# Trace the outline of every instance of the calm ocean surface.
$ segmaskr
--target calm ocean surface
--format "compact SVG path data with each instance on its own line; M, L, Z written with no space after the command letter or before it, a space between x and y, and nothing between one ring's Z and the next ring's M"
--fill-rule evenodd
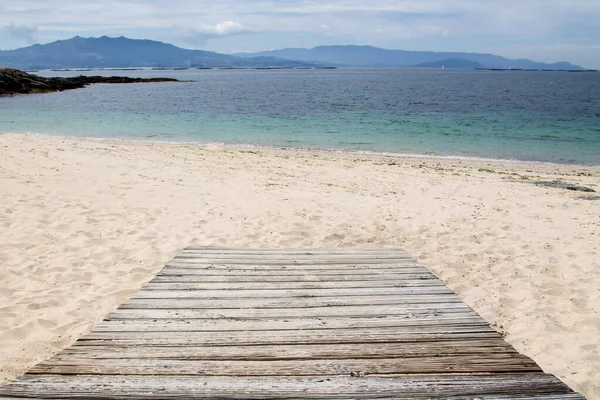
M188 82L120 85L94 85L84 89L39 95L29 95L0 98L0 132L32 133L64 136L257 145L262 146L318 148L433 155L481 157L535 161L600 165L600 73L459 71L386 69L338 69L334 70L227 70L40 72L43 76L103 75L154 76L171 76Z

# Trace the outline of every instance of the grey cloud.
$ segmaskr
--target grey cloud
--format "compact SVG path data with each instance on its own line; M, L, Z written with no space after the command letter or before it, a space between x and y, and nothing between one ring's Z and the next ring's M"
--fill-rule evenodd
M38 31L37 27L26 26L22 25L9 24L2 27L2 31L4 31L7 35L13 39L30 44L35 43L36 39L36 35Z

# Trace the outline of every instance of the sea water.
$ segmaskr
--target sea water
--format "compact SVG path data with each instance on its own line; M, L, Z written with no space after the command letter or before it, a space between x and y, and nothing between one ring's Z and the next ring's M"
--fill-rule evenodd
M277 147L317 148L460 157L477 157L546 162L600 165L600 73L509 71L379 69L271 69L197 70L164 70L39 72L41 76L120 75L147 77L166 76L183 80L176 83L153 83L112 85L98 84L83 89L44 94L11 96L0 98L0 132L32 133L50 135L116 139L236 144Z

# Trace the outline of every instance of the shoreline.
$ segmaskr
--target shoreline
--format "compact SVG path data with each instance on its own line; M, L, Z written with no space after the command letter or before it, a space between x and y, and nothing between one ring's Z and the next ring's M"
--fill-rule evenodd
M539 165L585 167L600 167L600 164L566 163L558 163L546 161L527 160L478 156L444 155L430 154L389 152L369 150L363 150L336 148L283 146L271 146L248 144L238 144L219 142L174 141L164 140L123 138L94 137L59 135L36 133L0 132L0 135L19 135L42 138L99 142L139 145L190 146L196 146L200 148L212 147L216 146L231 150L253 150L269 152L274 151L288 151L293 152L345 154L360 156L418 159L448 161L467 161L487 163L509 163Z
M151 78L138 78L113 76L109 77L95 76L55 77L51 77L47 78L29 73L18 69L10 68L0 68L0 96L9 96L17 94L34 94L58 92L68 90L80 89L90 85L99 83L110 84L140 83L163 82L180 82L174 78L155 77Z
M600 399L600 243L599 201L579 200L580 192L532 185L533 180L563 180L600 190L600 166L390 156L338 151L246 147L242 149L214 144L173 144L82 139L6 133L0 135L0 155L4 161L0 170L0 295L6 299L0 310L0 385L74 342L148 281L182 248L191 245L262 248L402 248L441 279L517 349L590 399Z

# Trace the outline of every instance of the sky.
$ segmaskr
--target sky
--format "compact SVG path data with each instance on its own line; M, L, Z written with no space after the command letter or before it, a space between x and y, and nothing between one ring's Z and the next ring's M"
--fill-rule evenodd
M0 49L5 50L74 37L125 36L129 38L158 40L186 48L208 50L224 53L250 52L291 47L312 47L320 45L348 44L369 45L390 49L473 52L490 53L512 58L526 58L546 62L567 61L589 68L600 69L600 0L332 0L326 1L306 0L17 0L1 0L0 5Z

